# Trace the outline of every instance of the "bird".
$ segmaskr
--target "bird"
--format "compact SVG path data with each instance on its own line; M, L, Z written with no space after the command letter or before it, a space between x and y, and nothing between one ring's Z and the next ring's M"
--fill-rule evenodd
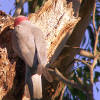
M16 52L20 58L24 61L26 66L25 79L25 85L24 94L27 99L24 100L39 100L43 97L42 94L42 84L41 75L44 74L44 75L48 81L52 82L52 78L45 68L48 63L47 52L47 43L43 34L42 30L34 24L31 23L28 19L28 17L19 15L21 16L17 16L14 20L14 30L12 36L12 45L14 52Z

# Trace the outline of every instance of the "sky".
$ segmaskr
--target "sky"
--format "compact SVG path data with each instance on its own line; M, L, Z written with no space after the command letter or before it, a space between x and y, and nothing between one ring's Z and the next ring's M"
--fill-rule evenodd
M14 7L15 0L0 0L0 10L1 10L5 12L7 13L5 14L9 14L9 12L12 12L10 14L13 16L15 9L15 5ZM94 86L94 96L95 100L100 100L100 80L99 78L99 82L97 82ZM27 13L28 13L28 3L25 3L24 6L24 12ZM100 70L100 66L99 68L98 66L99 69L95 69L95 71L96 71ZM88 40L86 40L86 45L88 42ZM83 48L86 47L85 44ZM86 32L87 34L87 31ZM86 35L86 34L85 33L85 35ZM98 92L98 90L99 90L99 91Z
M11 14L10 15L14 16L13 15L15 10L15 5L14 7L15 0L0 0L0 10L1 10L5 12L7 13L5 14L9 14L9 11ZM28 3L27 2L25 3L23 9L24 7L24 12L27 13L28 13Z

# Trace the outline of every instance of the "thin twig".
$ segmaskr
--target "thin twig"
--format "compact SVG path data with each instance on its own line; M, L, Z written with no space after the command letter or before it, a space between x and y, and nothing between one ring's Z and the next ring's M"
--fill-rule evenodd
M64 93L66 89L66 85L65 85L61 93L60 98L59 100L63 100Z
M94 59L93 63L92 64L91 66L94 70L94 68L97 63L98 56L97 55Z
M63 85L66 85L64 83L60 81L58 84L55 92L52 96L51 100L55 100L59 95L63 89Z
M95 21L95 14L96 4L95 2L93 9L93 27L95 32L96 32Z
M59 80L63 81L65 84L70 85L74 88L84 91L85 94L86 92L86 91L83 85L77 83L73 80L70 80L65 77L61 74L57 68L55 68L55 71L54 71Z
M68 85L70 85L74 88L76 88L80 90L84 91L85 94L86 92L86 91L83 85L77 83L73 80L70 80L65 77L60 73L62 72L58 72L60 71L56 68L54 70L49 68L47 68L50 73L58 78L58 80L62 81L63 82Z
M79 83L82 85L84 84L82 79L77 75L76 76L76 77Z
M96 3L94 4L93 13L93 26L95 34L95 38L94 51L94 57L96 55L96 51L98 42L98 36L100 29L100 25L97 31L96 29L95 22L95 15Z
M95 31L96 36L95 40L94 49L94 57L96 54L96 50L97 52L96 48L97 50L98 38L98 33L100 32Z
M81 62L86 65L87 65L87 66L90 70L91 66L91 65L87 63L87 62L83 60L75 59L75 61Z

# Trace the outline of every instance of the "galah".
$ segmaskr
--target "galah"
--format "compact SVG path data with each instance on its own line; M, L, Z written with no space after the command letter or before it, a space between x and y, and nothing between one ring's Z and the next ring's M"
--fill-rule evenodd
M44 75L45 71L43 72L44 69L48 62L47 59L47 43L45 39L42 31L35 25L30 22L27 17L23 16L19 16L15 18L14 23L14 31L12 35L12 43L14 51L18 54L18 56L22 58L24 61L26 65L26 70L25 83L26 81L25 90L25 95L27 98L40 99L42 98L42 85L41 78L42 72ZM49 73L47 76L45 74L45 78L46 77L50 76L49 75ZM52 80L51 75L49 78L51 78L50 80Z

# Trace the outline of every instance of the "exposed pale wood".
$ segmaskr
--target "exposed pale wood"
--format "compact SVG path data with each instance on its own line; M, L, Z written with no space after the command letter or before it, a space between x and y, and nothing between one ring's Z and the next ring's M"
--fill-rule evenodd
M13 26L13 18L10 16L1 11L0 12L0 34L5 30L8 28L12 28Z
M72 31L77 23L80 19L79 17L75 17L74 14L72 7L72 3L69 3L67 6L65 0L48 0L43 7L43 8L39 9L41 10L39 11L34 14L29 15L29 20L30 18L31 22L38 26L43 32L45 36L46 41L47 39L48 47L48 59L50 60L50 64L51 62L52 64L59 55L64 47L65 44L72 32Z

